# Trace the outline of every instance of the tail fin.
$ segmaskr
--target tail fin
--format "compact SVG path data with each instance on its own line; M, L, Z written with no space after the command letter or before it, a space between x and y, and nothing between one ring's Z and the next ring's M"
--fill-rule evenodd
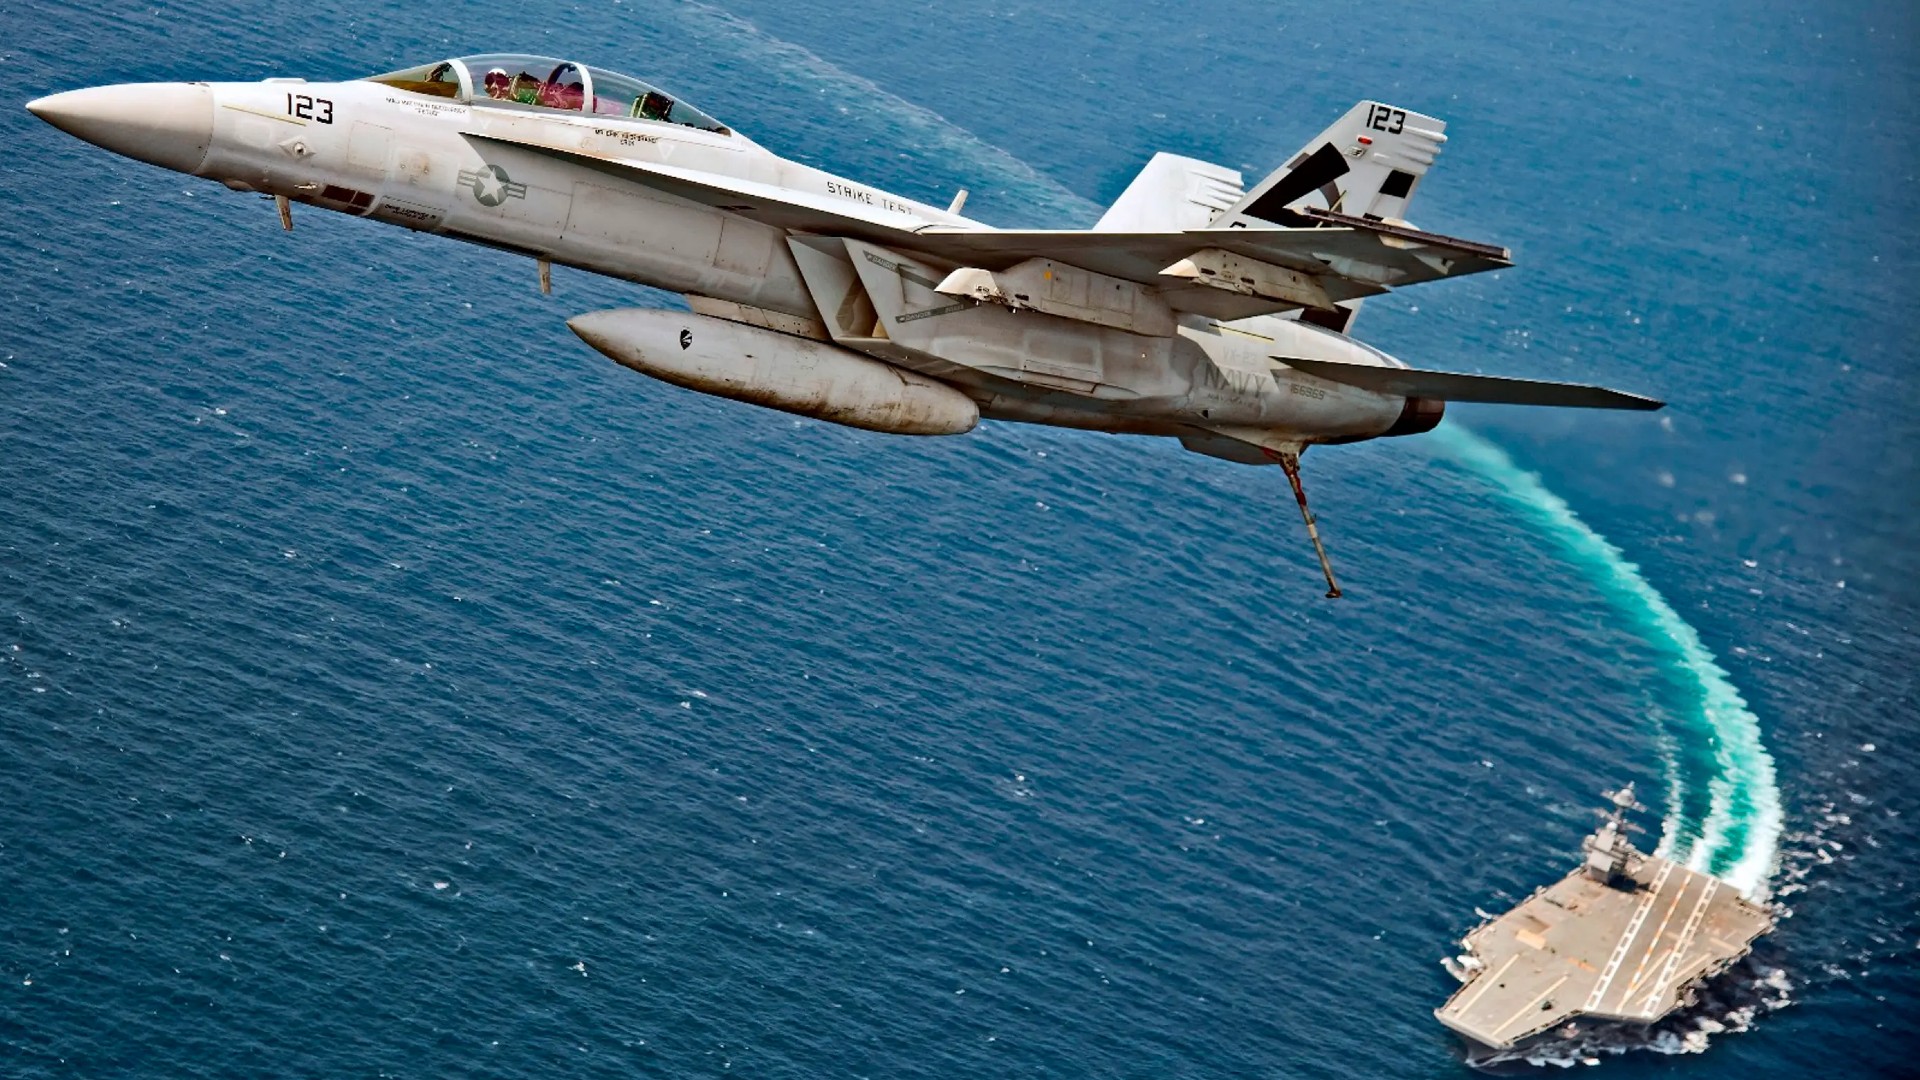
M1356 217L1400 221L1419 180L1433 164L1445 142L1445 123L1439 119L1373 101L1362 101L1304 147L1284 167L1269 175L1211 223L1216 227L1246 226L1264 223L1309 224L1288 219L1293 208L1312 205Z
M1285 166L1266 177L1212 222L1213 227L1258 227L1269 223L1306 226L1318 223L1294 212L1296 208L1314 206L1342 214L1404 224L1405 209L1420 179L1434 163L1446 141L1444 120L1373 101L1362 101L1300 150ZM1337 312L1303 310L1300 318L1344 334L1361 307L1361 300L1342 302Z
M1205 228L1243 197L1242 177L1238 170L1164 152L1156 154L1093 228L1100 232L1164 232Z

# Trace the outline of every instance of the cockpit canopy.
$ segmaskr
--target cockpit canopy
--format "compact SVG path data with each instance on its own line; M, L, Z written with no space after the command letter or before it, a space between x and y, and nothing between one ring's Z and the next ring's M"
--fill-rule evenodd
M371 81L413 93L484 105L538 109L679 124L729 136L732 131L695 107L635 78L554 58L511 54L496 54L465 57L371 77Z

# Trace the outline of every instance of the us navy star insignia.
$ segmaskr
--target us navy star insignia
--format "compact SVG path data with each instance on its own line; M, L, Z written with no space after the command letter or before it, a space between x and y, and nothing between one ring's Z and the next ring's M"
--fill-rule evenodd
M527 184L511 181L506 171L498 165L487 165L477 170L461 170L458 175L458 184L469 189L479 204L489 207L498 207L510 198L526 198Z

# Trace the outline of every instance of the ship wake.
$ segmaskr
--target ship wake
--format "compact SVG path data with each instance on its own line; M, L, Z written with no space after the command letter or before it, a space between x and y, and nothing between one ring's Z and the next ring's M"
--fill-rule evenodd
M1765 901L1778 863L1784 816L1772 757L1763 744L1760 723L1696 629L1681 616L1619 548L1580 519L1570 506L1494 443L1458 426L1434 431L1428 444L1490 484L1497 494L1536 523L1574 565L1584 570L1603 596L1659 655L1665 687L1651 707L1666 774L1668 808L1657 854L1729 882L1752 900Z
M1681 616L1620 549L1579 518L1572 508L1495 444L1461 427L1436 430L1428 444L1490 484L1501 497L1535 522L1659 654L1667 691L1651 710L1667 783L1667 810L1656 854L1727 881L1755 902L1767 903L1780 865L1784 816L1772 757L1763 744L1760 723L1696 629ZM1669 1054L1701 1053L1715 1035L1746 1030L1759 1016L1790 1004L1791 981L1764 944L1699 992L1695 1002L1651 1026L1585 1024L1565 1037L1471 1059L1481 1067L1595 1064L1604 1056L1638 1050ZM1773 904L1776 919L1789 913Z

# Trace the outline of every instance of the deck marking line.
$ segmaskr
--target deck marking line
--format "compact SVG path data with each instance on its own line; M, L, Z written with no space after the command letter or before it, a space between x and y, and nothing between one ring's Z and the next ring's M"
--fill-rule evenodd
M1690 877L1683 878L1661 922L1651 938L1628 986L1622 995L1621 1002L1622 1008L1636 994L1648 973L1647 966L1658 949L1659 944L1680 904L1691 881Z
M1486 991L1498 981L1514 963L1519 958L1517 953L1509 956L1508 960L1490 976L1482 976L1483 981L1467 999L1462 1003L1457 1011L1463 1017Z
M1661 975L1661 981L1649 993L1641 1009L1650 1015L1658 997L1661 988L1669 985L1681 956L1687 950L1698 931L1713 896L1718 890L1718 879L1708 878L1707 883L1682 929Z
M1561 978L1523 1005L1512 1015L1494 1030L1495 1037L1500 1037L1500 1033L1520 1020L1525 1014L1547 998L1571 977L1564 974Z
M1624 933L1617 943L1601 976L1589 996L1583 1011L1595 1012L1617 973L1631 944L1675 865L1669 861L1663 861L1646 896L1639 906Z

